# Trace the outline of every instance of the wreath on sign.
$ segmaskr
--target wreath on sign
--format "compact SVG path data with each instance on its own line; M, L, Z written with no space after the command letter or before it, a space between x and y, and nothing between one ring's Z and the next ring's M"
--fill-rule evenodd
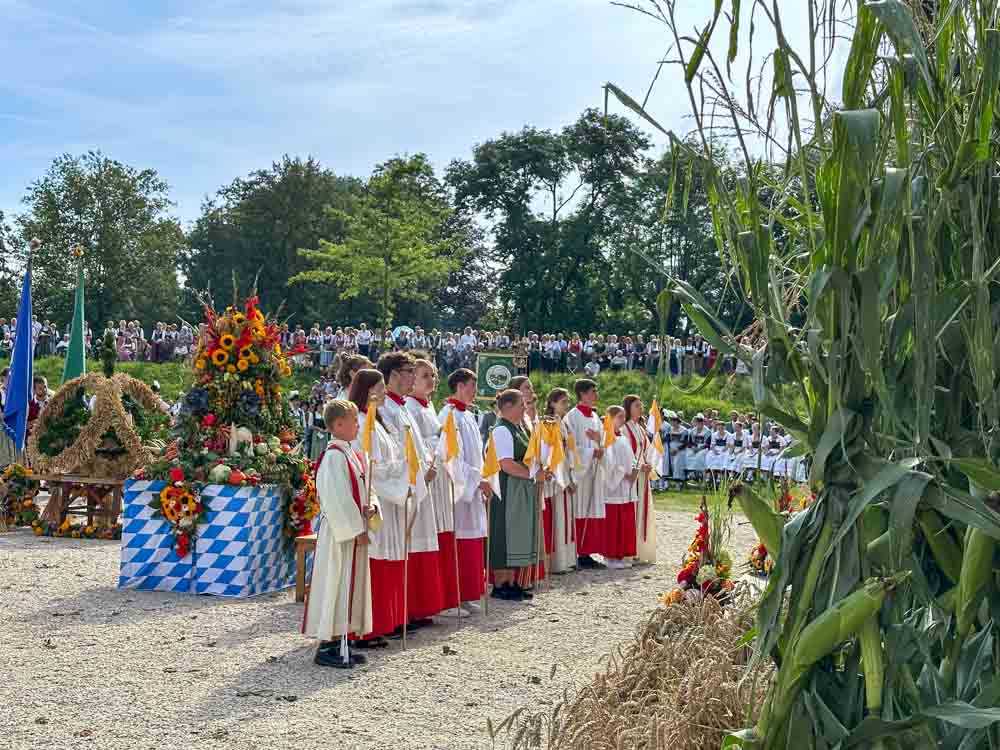
M147 385L123 373L117 373L109 377L92 372L69 381L61 387L43 409L32 431L27 450L33 467L40 473L55 473L114 478L125 478L137 468L150 462L151 456L137 429L137 423L143 419L142 408L154 412L159 411L159 400ZM87 392L95 396L91 407L86 402Z

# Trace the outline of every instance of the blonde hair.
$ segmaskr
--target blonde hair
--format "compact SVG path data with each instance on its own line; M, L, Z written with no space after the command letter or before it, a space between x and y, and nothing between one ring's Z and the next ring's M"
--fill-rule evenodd
M619 414L624 415L625 411L623 407L619 405L610 405L606 410L605 414L613 418L619 415Z
M429 370L436 376L438 372L437 368L434 363L427 359L423 358L417 358L414 362L415 369L425 368Z
M324 422L328 429L332 429L333 424L336 420L349 417L356 419L359 412L357 406L352 402L345 399L333 399L326 402L324 407L323 418Z

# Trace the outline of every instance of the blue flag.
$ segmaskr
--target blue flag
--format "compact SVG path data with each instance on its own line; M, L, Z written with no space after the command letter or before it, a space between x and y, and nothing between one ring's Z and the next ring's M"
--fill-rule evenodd
M16 326L16 334L4 404L4 429L12 440L18 452L24 450L27 428L29 410L32 396L34 340L31 294L31 268L30 261L24 279Z

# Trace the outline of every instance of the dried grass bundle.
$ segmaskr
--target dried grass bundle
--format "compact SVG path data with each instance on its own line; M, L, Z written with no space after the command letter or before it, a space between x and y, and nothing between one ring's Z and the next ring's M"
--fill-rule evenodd
M753 595L745 586L738 586L732 603L724 608L711 596L696 604L684 603L657 609L637 631L634 642L610 656L608 668L574 696L567 696L549 713L530 713L521 708L495 729L489 727L492 740L505 731L513 749L577 750L695 750L719 748L726 731L753 723L771 673L771 665L751 669L749 647L737 645L752 623L749 607Z

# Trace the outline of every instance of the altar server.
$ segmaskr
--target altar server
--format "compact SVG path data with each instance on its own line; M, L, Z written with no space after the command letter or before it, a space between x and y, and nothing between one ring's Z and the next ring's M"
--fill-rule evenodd
M578 404L566 415L565 422L579 457L579 464L573 468L572 479L576 489L575 521L576 527L577 569L602 567L601 563L593 559L592 554L603 554L605 543L606 514L604 489L597 483L597 470L604 455L602 423L595 410L599 395L596 383L589 379L579 379L574 386Z
M464 611L475 613L481 608L478 602L485 592L484 545L488 527L487 504L492 498L493 492L491 484L483 479L484 448L476 416L470 408L476 398L477 380L475 373L467 369L458 369L449 376L448 385L452 394L438 415L440 423L444 424L451 413L454 417L459 439L459 454L454 468L456 491L454 509L454 527L458 550L458 589ZM446 592L446 604L453 602L450 592Z
M363 369L357 373L351 385L350 400L359 410L358 421L371 431L366 440L364 432L355 440L354 447L367 453L372 485L379 502L382 521L380 528L372 533L369 554L370 559L373 621L369 636L356 644L360 648L382 648L388 645L384 637L401 631L404 620L405 511L408 504L412 512L413 500L408 480L405 456L387 430L379 411L387 396L384 380L379 370Z
M656 515L652 497L652 482L655 478L654 463L659 457L647 430L646 417L642 400L636 395L628 395L622 400L627 419L623 432L627 437L634 464L638 471L633 487L636 516L636 558L640 563L649 564L656 562Z
M637 536L635 502L635 483L639 473L628 439L623 433L625 421L625 411L622 406L612 405L606 411L605 431L612 433L605 436L606 453L602 460L598 474L605 497L606 509L605 544L601 551L606 559L608 569L623 569L632 566L632 560L635 556Z
M314 661L318 665L349 669L355 664L366 661L363 655L350 652L348 635L363 636L371 632L373 627L372 595L368 553L369 538L368 519L376 513L375 508L369 505L368 479L362 457L352 445L359 430L356 405L343 399L327 402L324 412L325 423L332 436L316 474L317 494L325 521L320 527L314 559L310 590L305 606L303 633L320 641Z
M416 375L415 359L408 352L393 352L382 355L378 362L378 368L385 380L387 397L379 411L388 432L396 444L399 455L406 456L405 435L409 432L415 446L423 480L411 499L407 523L410 529L406 572L408 593L408 617L412 626L421 627L433 624L431 617L444 609L444 590L440 574L439 552L434 503L428 492L428 486L433 484L438 472L432 464L432 452L427 448L421 430L406 407L406 398L412 391Z
M551 479L546 482L544 493L547 507L550 511L551 527L546 526L546 547L549 554L549 565L552 573L564 573L574 568L577 560L575 518L575 486L572 478L578 459L578 452L574 443L570 439L565 417L570 408L569 392L561 388L555 388L547 395L545 417L558 420L560 437L562 441L563 457L560 466L556 468ZM546 447L544 458L548 466L550 449Z

